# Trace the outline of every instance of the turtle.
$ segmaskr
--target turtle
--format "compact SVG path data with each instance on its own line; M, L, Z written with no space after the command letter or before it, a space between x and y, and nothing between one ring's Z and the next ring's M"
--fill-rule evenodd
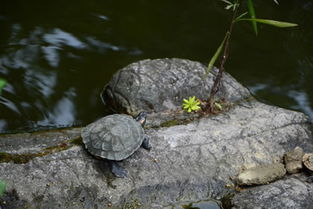
M146 120L147 114L146 112L140 112L137 117L133 118L134 117L124 114L114 114L106 116L88 125L82 129L81 135L86 149L94 156L101 159L106 159L109 163L111 171L116 177L122 178L127 177L127 171L120 166L118 162L124 160L130 156L141 146L149 151L151 148L149 141L149 139L145 133L143 128L145 124Z

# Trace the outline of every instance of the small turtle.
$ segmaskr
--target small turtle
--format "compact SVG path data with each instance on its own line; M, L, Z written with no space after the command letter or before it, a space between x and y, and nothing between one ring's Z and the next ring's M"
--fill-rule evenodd
M127 158L131 155L141 146L149 151L151 148L148 137L145 135L143 127L146 121L147 112L141 112L135 119L130 116L122 114L115 114L104 117L90 124L83 129L81 135L86 148L91 154L95 156L103 159L107 159L109 163L111 168L111 172L117 177L121 177L122 178L127 176L127 171L119 165L118 165L117 161L123 160Z

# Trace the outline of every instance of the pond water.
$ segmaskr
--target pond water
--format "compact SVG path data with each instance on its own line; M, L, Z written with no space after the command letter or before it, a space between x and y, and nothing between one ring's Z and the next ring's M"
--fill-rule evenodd
M43 1L37 0L2 0L0 10L0 76L9 82L0 95L0 132L25 131L43 128L65 127L76 125L84 125L104 115L107 111L100 101L99 94L104 85L118 69L138 60L149 58L180 57L207 63L223 38L232 14L225 10L222 2L218 0L189 1L185 0L136 0L132 1L110 0L66 0ZM225 69L248 88L261 100L268 103L305 112L313 119L313 85L311 80L313 76L313 4L312 0L283 0L279 6L272 1L254 0L257 17L274 19L298 23L300 27L289 29L281 29L259 24L259 36L255 36L249 23L241 22L236 25L231 44L230 56Z

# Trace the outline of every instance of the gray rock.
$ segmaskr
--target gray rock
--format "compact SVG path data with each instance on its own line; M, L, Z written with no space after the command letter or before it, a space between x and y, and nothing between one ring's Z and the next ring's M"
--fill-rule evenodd
M191 96L195 96L200 99L208 99L208 95L214 79L217 73L216 67L205 78L205 72L207 67L198 62L176 58L174 59L166 59L144 60L131 64L120 70L114 75L110 82L106 85L102 94L103 101L118 112L124 112L134 116L143 110L152 113L162 113L167 114L172 111L177 115L177 111L181 109L183 99ZM225 73L223 79L224 90L223 95L228 102L235 102L251 96L248 90L245 88L227 73ZM164 119L168 118L168 115L162 118Z
M302 160L304 153L302 148L300 147L296 147L295 149L285 154L284 159L284 160L286 167L287 172L291 174L297 173L301 170L303 166L302 165Z
M303 163L307 170L308 171L312 174L313 170L313 153L305 153L303 157Z
M29 160L21 164L10 162L0 159L0 179L6 181L8 192L16 190L16 196L20 202L14 205L21 204L30 208L106 208L109 203L116 207L134 207L139 204L141 208L161 208L179 202L206 200L212 198L219 199L231 190L224 185L231 183L230 177L237 176L242 166L251 167L258 165L271 163L273 158L282 157L284 153L300 145L306 151L313 149L312 136L309 120L304 114L266 105L253 100L235 106L227 112L207 117L182 125L146 130L153 148L150 152L140 148L130 157L121 163L124 168L128 170L129 177L124 179L114 178L110 172L106 163L89 155L82 145L75 145L68 138L80 136L80 129L73 129L56 134L58 139L54 139L53 134L38 133L0 136L0 142L1 152L15 154L16 148L20 155L34 152L33 145L41 152L51 151L37 156L33 155ZM296 196L290 189L290 193L286 193L286 198L297 201L296 197L289 197L288 195ZM68 147L58 151L50 146ZM16 140L8 146L8 138ZM297 180L297 185L303 185L302 180ZM304 200L308 202L296 204L309 204L311 200ZM26 146L23 150L21 144ZM41 140L41 134L45 134ZM51 143L47 148L47 142ZM13 205L12 201L7 203ZM55 140L55 145L51 142Z
M270 184L247 189L242 191L234 196L232 202L233 206L232 209L311 209L313 204L313 184L306 182L306 176L302 174L293 174L295 175L285 177L284 179L274 182Z
M246 170L240 173L237 179L239 185L258 185L267 184L278 179L282 178L286 173L286 169L285 169L283 164L279 163L272 163L274 164L259 165L255 167Z

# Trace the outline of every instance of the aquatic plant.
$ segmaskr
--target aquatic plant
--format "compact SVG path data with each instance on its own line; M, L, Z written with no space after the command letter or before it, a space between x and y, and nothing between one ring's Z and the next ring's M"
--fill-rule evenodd
M205 110L210 112L214 112L214 108L216 108L215 101L215 96L220 89L222 85L221 84L222 77L225 70L224 66L228 58L228 52L232 33L234 24L238 22L245 21L251 21L253 29L256 35L258 34L258 29L257 25L258 23L271 25L277 27L294 27L298 24L292 23L279 21L267 19L261 19L257 18L253 3L253 0L247 0L247 8L248 12L244 12L237 16L238 11L240 7L240 0L232 0L234 1L226 0L220 0L226 4L225 9L228 10L232 10L233 13L231 22L229 28L226 33L221 43L214 54L210 60L207 68L206 75L211 71L217 59L220 58L220 63L217 75L212 86L209 97ZM251 18L245 18L248 13ZM278 4L278 0L272 0L277 4ZM223 98L220 99L223 100Z
M199 99L197 99L194 95L193 97L189 97L188 101L187 99L184 99L183 102L183 109L188 112L197 111L201 109L200 105L199 107L200 103Z
M0 80L0 96L2 91L2 90L5 86L7 84L6 80L2 79L1 77Z
M4 181L0 180L0 196L1 198L4 194L6 189L6 183Z

